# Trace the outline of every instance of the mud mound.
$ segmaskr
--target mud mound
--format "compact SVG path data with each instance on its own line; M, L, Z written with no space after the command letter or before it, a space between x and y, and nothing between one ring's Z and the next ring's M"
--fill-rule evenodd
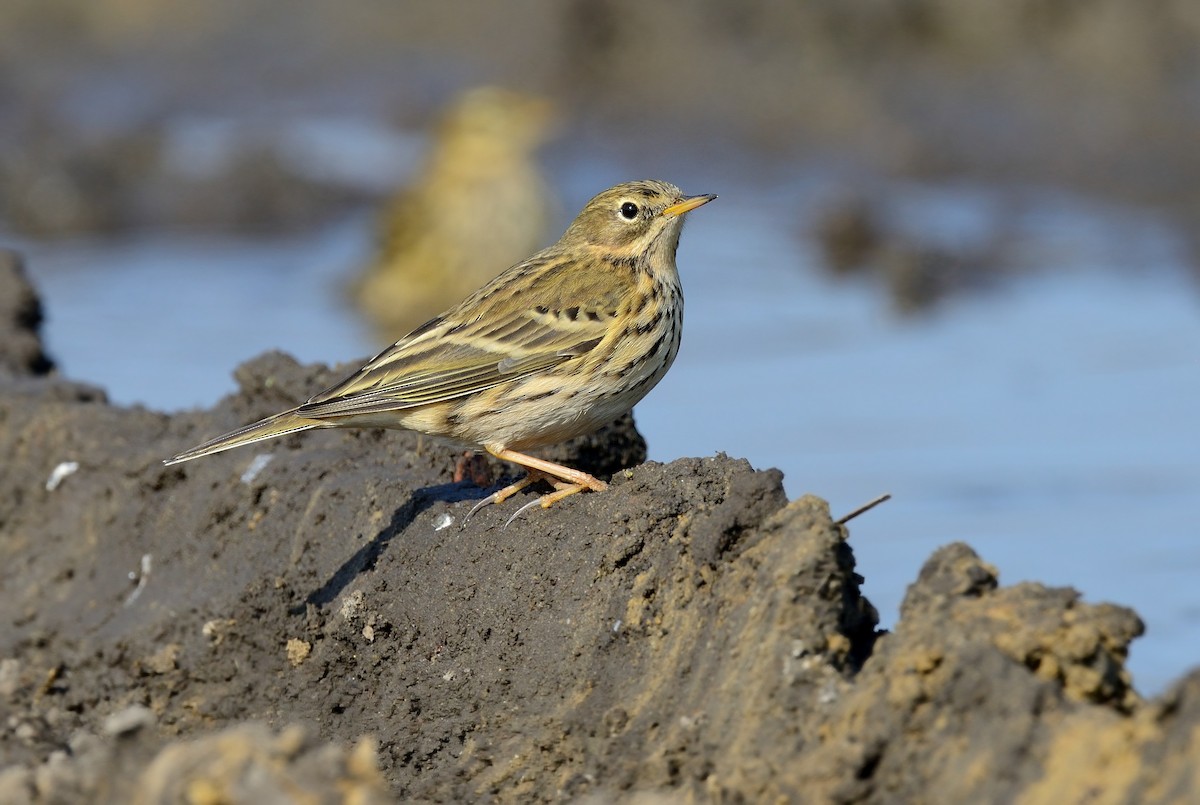
M451 478L457 451L406 433L319 431L167 468L159 462L178 449L303 398L338 373L270 353L237 370L242 389L213 410L171 416L109 406L94 389L49 376L0 381L0 587L4 590L0 640L0 802L285 801L302 793L313 801L611 801L656 794L693 800L884 802L935 798L951 801L1163 801L1193 797L1200 676L1193 675L1158 702L1139 701L1123 663L1142 626L1129 609L1083 603L1076 592L1030 584L1002 588L994 570L963 544L938 550L910 589L895 633L877 633L875 611L861 594L847 535L816 497L787 501L778 474L723 455L622 467L645 456L631 421L556 454L612 476L607 493L579 495L503 526L513 505L485 508L464 525L465 512L487 491Z

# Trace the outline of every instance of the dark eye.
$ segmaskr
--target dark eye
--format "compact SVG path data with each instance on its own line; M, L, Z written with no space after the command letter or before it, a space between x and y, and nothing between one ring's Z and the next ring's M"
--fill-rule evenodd
M621 215L627 220L632 220L636 218L639 212L638 206L632 202L625 202L620 209Z

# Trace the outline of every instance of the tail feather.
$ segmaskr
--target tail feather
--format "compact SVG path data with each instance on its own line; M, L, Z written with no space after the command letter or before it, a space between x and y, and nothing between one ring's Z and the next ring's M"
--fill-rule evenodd
M324 422L303 417L292 410L272 416L217 437L167 459L162 463L169 465L224 451L232 448L273 438L287 434L324 426Z

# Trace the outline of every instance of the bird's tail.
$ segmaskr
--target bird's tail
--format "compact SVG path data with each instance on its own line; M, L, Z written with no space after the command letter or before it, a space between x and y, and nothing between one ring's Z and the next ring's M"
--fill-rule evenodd
M164 464L171 465L241 446L308 429L325 426L324 422L303 417L297 414L295 410L290 410L272 416L225 434L164 460Z

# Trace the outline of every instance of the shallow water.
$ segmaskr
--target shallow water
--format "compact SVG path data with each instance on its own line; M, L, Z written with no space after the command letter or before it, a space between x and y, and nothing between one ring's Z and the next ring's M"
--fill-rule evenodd
M720 192L722 199L693 215L678 255L688 299L685 342L674 370L636 410L654 460L724 452L785 470L789 495L813 492L830 500L835 517L886 491L895 499L854 521L851 536L868 594L887 626L893 624L906 587L934 547L963 539L999 568L1006 585L1023 579L1077 587L1089 599L1133 606L1147 622L1148 634L1134 644L1131 664L1139 691L1151 695L1200 660L1200 542L1197 538L1200 436L1195 414L1200 397L1200 307L1175 232L1151 215L1044 191L999 195L976 186L890 186L895 214L903 225L949 243L984 240L1002 229L1013 261L1030 271L988 292L948 299L927 317L897 317L879 286L866 280L836 281L820 273L812 245L801 238L826 188L818 180L781 180L767 189L723 178L720 188L699 182L688 190ZM22 245L48 310L47 345L67 375L107 386L112 400L169 410L209 405L234 388L230 373L237 364L267 349L280 348L305 361L338 362L366 356L379 348L345 302L341 288L367 249L368 220L360 215L302 237L255 240L167 235L112 242ZM595 164L569 178L570 187L596 189L640 171L611 176Z

